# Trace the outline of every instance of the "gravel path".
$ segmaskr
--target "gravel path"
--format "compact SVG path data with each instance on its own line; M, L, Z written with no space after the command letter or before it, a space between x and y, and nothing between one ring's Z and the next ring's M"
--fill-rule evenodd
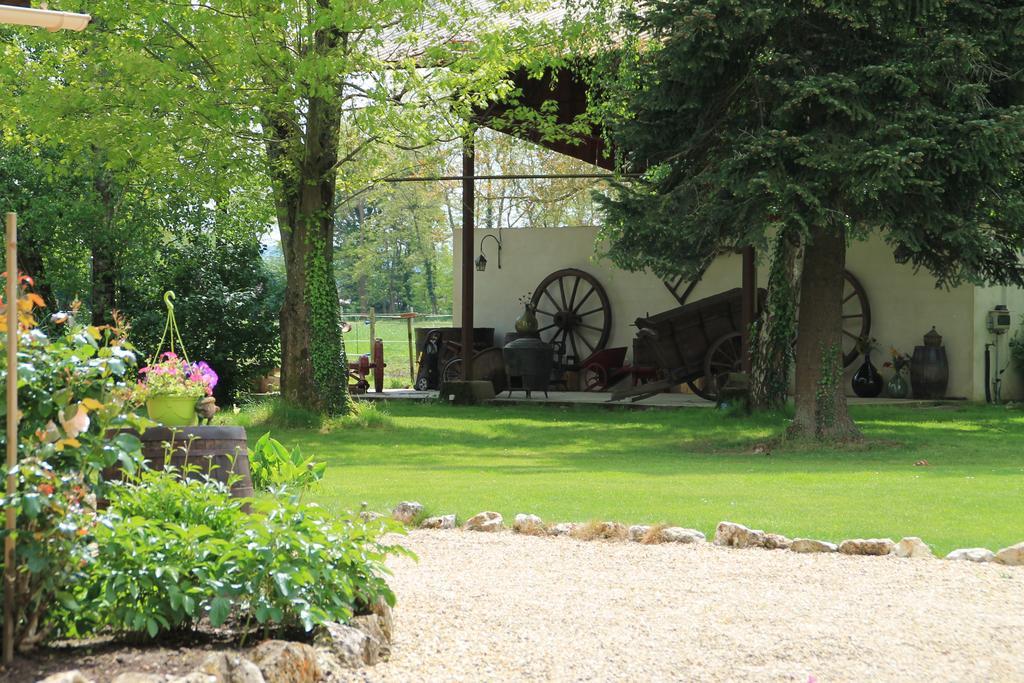
M711 546L661 546L455 531L414 532L404 542L421 560L395 559L393 585L398 596L395 650L390 661L360 672L354 680L385 681L738 681L742 680L843 681L1024 681L1024 568L942 561L798 554L784 551L722 549Z

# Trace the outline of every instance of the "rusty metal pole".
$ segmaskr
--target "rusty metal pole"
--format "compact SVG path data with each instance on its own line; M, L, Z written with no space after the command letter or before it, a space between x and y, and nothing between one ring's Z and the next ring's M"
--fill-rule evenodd
M475 149L472 129L465 137L463 143L462 217L461 309L462 327L461 334L463 361L463 380L472 379L473 336L474 288L475 218Z
M415 363L413 322L415 315L414 313L407 318L407 329L408 349L410 380L414 386L416 378L415 373Z
M15 470L17 461L18 433L17 386L18 376L17 354L18 340L18 278L17 255L17 217L15 213L6 213L6 254L7 284L6 288L7 338L7 373L6 396L7 404L6 427L6 495L8 503L5 510L4 577L4 626L2 648L2 656L5 666L13 662L14 648L16 572L15 551L16 509L11 501L17 489L17 475Z
M742 307L741 311L742 323L742 364L744 372L750 373L752 369L751 342L751 330L757 316L757 297L755 251L751 245L742 249Z

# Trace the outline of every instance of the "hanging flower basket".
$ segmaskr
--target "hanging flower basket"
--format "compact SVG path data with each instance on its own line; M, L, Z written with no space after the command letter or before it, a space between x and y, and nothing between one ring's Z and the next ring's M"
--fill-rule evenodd
M191 426L197 424L196 400L190 396L158 395L147 399L146 406L149 418L164 425L175 426Z
M219 377L205 361L193 363L188 360L174 315L173 292L167 292L164 297L168 313L164 332L156 354L150 360L147 366L139 370L140 380L135 391L137 401L145 404L150 419L169 427L190 426L197 424L197 403L211 395ZM168 343L169 350L163 352L164 342Z

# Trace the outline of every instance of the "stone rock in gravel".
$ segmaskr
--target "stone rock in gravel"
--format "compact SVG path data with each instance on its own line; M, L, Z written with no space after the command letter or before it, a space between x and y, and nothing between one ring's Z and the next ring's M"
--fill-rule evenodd
M76 669L53 674L41 680L37 683L92 683L92 681L84 676L80 671Z
M111 681L111 683L162 683L167 679L164 675L140 672L126 672L117 675ZM258 683L262 683L262 678L261 676Z
M692 529L677 527L667 527L660 530L659 535L659 541L666 543L682 543L686 544L703 542L707 539L702 532Z
M503 527L503 518L501 514L493 511L484 511L470 518L464 525L464 529L474 531L489 532L500 531Z
M315 649L303 643L275 640L268 640L257 646L251 653L251 658L258 666L266 683L316 683L321 677Z
M897 557L906 558L934 558L934 555L930 547L918 537L904 537L895 546L894 553Z
M836 544L819 540L798 538L793 540L788 550L799 553L834 553L838 551L838 547Z
M515 517L513 525L514 532L533 532L543 528L543 521L539 516L532 514L519 513Z
M359 517L365 522L371 522L375 521L384 517L385 516L377 512L364 510L359 513Z
M996 553L996 561L1004 565L1017 566L1024 566L1024 542L1022 542L1002 549Z
M628 532L628 539L635 542L641 542L644 538L651 528L649 525L634 525L629 527Z
M883 539L852 539L844 540L839 546L838 551L843 554L851 555L872 556L883 556L892 553L896 545L891 539L885 538Z
M376 600L371 606L371 610L373 614L377 615L380 627L389 645L393 640L394 634L394 617L392 608L382 596Z
M417 516L423 512L424 506L418 502L410 501L404 501L396 505L392 512L392 518L404 524L411 524Z
M343 667L356 668L366 665L366 653L370 645L370 638L365 632L350 625L333 622L327 622L319 626L314 637L314 642L318 650L329 653L334 659L329 664L339 664Z
M216 652L210 654L198 668L198 672L215 676L217 683L264 683L265 679L260 669L255 663L236 653L228 652Z
M787 549L791 547L792 541L783 535L772 533L765 534L762 547L766 549Z
M578 525L574 523L559 523L549 527L549 533L554 536L570 536Z
M714 541L714 545L737 548L764 547L766 540L766 535L764 531L751 529L741 524L724 521L717 526Z
M449 515L437 516L427 518L420 523L420 528L425 529L456 529L456 517L453 513Z
M367 665L372 666L383 660L389 659L391 652L391 641L385 634L381 626L379 617L375 614L355 616L350 620L349 625L363 632L369 639L364 655L364 661Z
M947 555L945 559L950 560L957 560L984 563L994 562L997 556L991 551L985 548L967 548L965 549L958 549L951 552Z

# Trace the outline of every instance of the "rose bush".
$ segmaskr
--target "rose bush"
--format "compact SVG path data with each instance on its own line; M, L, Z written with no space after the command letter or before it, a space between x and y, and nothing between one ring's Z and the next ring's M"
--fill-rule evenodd
M93 536L97 522L97 498L103 498L107 487L102 478L103 470L116 464L129 473L137 471L142 460L138 438L116 431L125 428L143 428L149 422L134 415L127 405L130 390L125 379L135 364L135 355L118 326L84 327L73 324L73 316L55 316L56 331L51 339L34 324L33 308L42 304L39 298L27 292L19 302L20 327L18 357L18 408L21 415L18 438L17 490L13 496L0 498L0 505L12 505L17 513L17 592L15 641L22 650L63 632L64 616L78 609L77 595L96 552ZM2 342L0 383L7 383L6 336ZM9 408L5 399L0 411L4 416ZM1 434L0 443L6 448L6 433ZM6 307L0 321L6 324Z

